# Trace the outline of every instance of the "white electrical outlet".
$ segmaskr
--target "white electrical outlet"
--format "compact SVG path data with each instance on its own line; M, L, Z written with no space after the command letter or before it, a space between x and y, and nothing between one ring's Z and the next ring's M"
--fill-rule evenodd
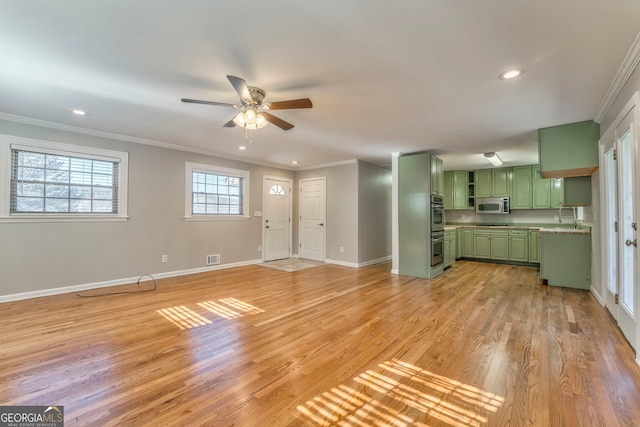
M262 247L260 244L258 247L258 252L262 252Z
M344 247L341 246L339 249L340 253L344 253Z
M168 256L166 255L162 255L162 263L164 263L168 262Z

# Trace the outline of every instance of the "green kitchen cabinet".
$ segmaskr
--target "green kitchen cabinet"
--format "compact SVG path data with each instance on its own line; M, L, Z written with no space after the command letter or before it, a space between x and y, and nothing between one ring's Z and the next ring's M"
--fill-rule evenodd
M540 261L539 252L540 254L540 245L539 230L529 230L529 257L528 261L531 263L539 263Z
M446 171L444 174L444 204L445 210L463 210L468 208L468 171Z
M461 228L461 253L460 257L469 258L475 258L474 243L474 228Z
M588 176L592 175L598 167L598 141L600 137L600 125L592 120L540 129L538 133L540 171L543 178L548 178Z
M561 178L550 178L551 200L551 208L558 208L564 206L564 180Z
M532 165L532 209L541 209L558 208L562 206L564 202L564 180L561 178L553 178L549 179L541 178L539 172L539 165Z
M508 233L509 237L509 261L525 262L529 262L529 230L522 229L520 230L512 230L510 229Z
M551 208L551 180L542 178L539 173L539 165L532 165L532 208L537 209Z
M591 234L557 233L540 233L541 245L540 276L547 281L550 286L557 286L589 290L591 285Z
M398 227L399 261L398 270L400 274L427 278L431 278L431 258L430 211L430 183L431 175L430 171L431 161L429 152L409 155L400 156L398 160Z
M439 158L435 156L431 155L431 193L433 194L444 195L444 178L443 161Z
M586 176L584 177L571 177L563 179L564 191L564 206L586 206L591 204L591 176Z
M510 195L511 178L512 168L491 168L492 176L492 197L506 197Z
M500 230L495 230L486 228L476 228L474 231L474 258L483 259L508 260L508 233L506 229Z
M527 166L517 166L512 168L512 191L510 201L510 209L532 209L532 196L533 192L532 183L532 165Z
M456 258L456 230L446 230L444 237L444 268L451 266L455 262Z
M505 197L510 195L511 168L495 168L491 169L475 170L475 198L492 197Z
M493 195L492 178L492 174L491 169L484 169L475 171L475 177L474 181L475 185L475 198L491 197Z

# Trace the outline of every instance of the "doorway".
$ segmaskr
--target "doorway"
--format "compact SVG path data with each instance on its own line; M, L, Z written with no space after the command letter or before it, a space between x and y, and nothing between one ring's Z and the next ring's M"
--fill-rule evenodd
M621 112L609 130L604 134L609 136L608 144L613 139L612 147L603 155L604 177L604 214L606 218L604 228L606 254L605 259L605 269L606 285L605 306L616 321L621 331L638 355L638 349L640 342L639 312L640 276L638 269L640 255L637 246L638 228L637 223L640 210L640 187L638 183L638 168L640 164L638 149L638 103L639 97L637 92Z
M300 213L299 232L300 245L299 256L301 258L324 262L325 258L326 224L326 178L317 178L300 180L300 190L299 209Z
M263 227L264 231L263 238L264 256L264 261L270 261L280 259L289 258L291 253L291 212L292 208L291 195L292 181L288 179L269 177L264 176L264 188L265 211L263 215Z

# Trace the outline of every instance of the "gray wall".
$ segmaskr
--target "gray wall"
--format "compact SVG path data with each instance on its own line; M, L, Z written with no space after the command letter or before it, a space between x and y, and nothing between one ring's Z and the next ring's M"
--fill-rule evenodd
M358 262L363 263L391 256L391 211L392 207L391 192L391 170L358 160Z
M0 133L37 139L123 151L129 152L129 187L128 208L130 219L125 222L22 223L0 222L0 296L135 277L148 273L155 274L180 271L205 267L205 255L220 253L222 264L250 262L263 258L257 247L262 244L261 217L242 220L188 222L184 220L185 162L190 161L251 171L249 213L263 209L263 174L294 179L295 172L197 154L6 121L0 121ZM161 254L168 254L168 263L161 263Z
M299 195L299 180L326 177L326 259L352 264L358 263L358 166L356 161L345 164L302 171L297 172L297 180L295 184L295 194ZM298 204L297 199L294 203L294 218L299 219ZM297 220L294 229L294 242L298 242L298 225ZM340 253L340 247L344 247L344 252Z

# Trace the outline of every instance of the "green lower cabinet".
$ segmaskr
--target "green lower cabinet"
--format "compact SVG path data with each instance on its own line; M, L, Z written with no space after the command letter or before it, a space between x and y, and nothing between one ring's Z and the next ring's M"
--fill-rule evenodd
M528 261L532 263L540 263L540 258L539 254L540 252L540 247L539 230L529 230L529 256Z
M475 234L473 239L474 245L473 244L474 252L474 258L487 259L491 259L491 236L487 234Z
M456 256L456 230L445 230L444 245L444 268L451 266L455 262Z
M509 230L509 261L525 262L529 262L529 230Z
M509 260L508 242L508 238L506 234L502 235L491 235L491 259L496 260Z
M474 232L474 258L483 259L508 260L508 237L507 230L496 230L477 228Z
M552 233L540 233L541 244L540 277L548 281L548 285L590 290L591 282L591 235L586 234Z
M461 228L461 257L470 258L475 258L474 243L474 228Z

